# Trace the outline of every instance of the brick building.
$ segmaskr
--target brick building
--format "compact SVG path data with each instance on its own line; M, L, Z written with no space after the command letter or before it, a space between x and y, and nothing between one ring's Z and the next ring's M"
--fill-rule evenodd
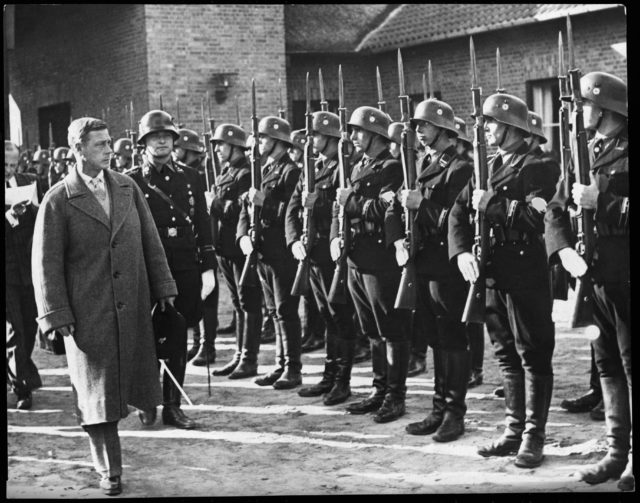
M399 119L396 51L402 49L407 91L416 102L422 99L422 75L432 60L435 94L450 103L458 115L469 120L470 107L469 34L474 36L480 84L487 95L496 88L496 47L501 51L502 87L526 100L529 106L542 114L550 134L557 119L557 32L562 31L566 42L565 17L570 13L574 32L576 65L584 71L603 70L627 79L627 57L616 48L626 43L627 20L624 6L613 4L408 4L284 5L280 4L168 5L18 5L5 12L5 83L21 110L23 127L31 144L47 144L47 124L52 120L56 144L66 144L66 126L70 118L86 114L106 117L115 136L129 127L128 103L133 100L135 121L147 110L158 107L161 94L165 109L177 117L179 109L179 120L191 129L201 130L201 102L209 92L212 114L217 121L236 121L236 95L242 123L248 125L250 80L256 79L258 115L274 114L278 111L279 77L289 119L295 127L303 127L305 75L310 72L313 104L319 100L317 73L321 67L331 111L337 106L337 68L342 63L345 80L346 105L349 111L359 105L377 105L375 78L376 66L380 67L384 98L392 117Z

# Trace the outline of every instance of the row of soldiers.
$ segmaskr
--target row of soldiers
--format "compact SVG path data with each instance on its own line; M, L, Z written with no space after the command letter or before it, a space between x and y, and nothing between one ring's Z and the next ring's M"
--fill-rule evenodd
M621 477L621 488L633 483L631 447L631 373L629 327L629 210L626 84L614 75L592 71L577 82L584 100L584 128L595 133L590 145L592 184L573 182L538 145L546 141L539 116L529 111L523 99L500 91L487 97L477 112L473 159L465 124L446 102L431 97L417 104L412 117L395 124L383 110L367 106L356 107L347 122L342 98L338 115L325 110L313 112L302 137L283 117L267 116L258 121L251 137L238 124L219 124L210 140L221 169L214 185L203 184L202 175L172 156L176 143L189 140L176 127L168 112L151 110L139 121L139 135L130 146L144 151L140 164L124 171L138 183L153 215L178 292L174 305L192 328L202 319L203 304L216 289L216 270L220 271L230 293L237 322L237 349L231 362L213 373L239 379L257 376L263 301L275 327L275 367L254 380L257 385L287 390L302 385L300 298L292 293L298 264L308 260L310 289L325 327L326 358L322 380L298 391L301 396L323 396L324 405L341 404L351 397L350 382L358 330L369 339L373 376L371 395L345 407L352 414L373 413L374 422L391 422L404 415L412 333L423 335L434 354L434 390L432 410L424 420L406 426L408 434L429 435L441 443L456 440L464 433L465 399L469 383L471 334L482 333L482 325L462 322L470 285L486 281L484 320L504 380L505 432L495 441L478 449L480 456L515 456L516 467L532 468L541 465L553 382L552 359L555 339L549 265L557 262L578 279L589 269L593 284L594 320L601 333L592 343L602 386L609 450L602 462L579 473L590 484ZM593 212L597 252L587 264L574 246L576 239L568 208ZM180 409L180 392L165 374L163 420L180 428L197 427ZM396 299L402 276L410 264L415 267L414 308L399 308ZM481 154L479 124L496 153L488 159L489 177L484 188L475 175ZM165 361L179 385L184 384L187 342ZM490 236L487 263L478 262L476 220L482 214ZM335 264L346 263L343 299L333 295ZM410 130L414 132L425 153L416 161L414 147L406 141ZM252 256L259 282L245 281L244 274ZM409 158L417 163L415 184L406 182ZM155 411L139 411L143 425L155 422ZM303 163L289 155L297 148L303 152Z

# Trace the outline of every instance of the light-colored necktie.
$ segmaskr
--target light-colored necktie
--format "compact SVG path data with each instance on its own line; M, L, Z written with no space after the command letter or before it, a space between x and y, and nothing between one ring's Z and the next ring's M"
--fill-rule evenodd
M110 207L107 193L105 188L104 183L101 179L97 177L91 180L91 184L93 193L109 218L110 215Z

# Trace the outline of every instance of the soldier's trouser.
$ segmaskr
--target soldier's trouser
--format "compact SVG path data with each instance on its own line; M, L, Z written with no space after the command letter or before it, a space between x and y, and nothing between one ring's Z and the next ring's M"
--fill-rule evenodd
M37 330L37 309L33 290L33 286L11 285L6 283L5 287L6 325L6 361L7 379L16 395L21 396L26 395L32 390L43 385L38 371L31 357L35 342Z
M466 325L467 337L469 342L470 356L470 365L472 370L478 372L482 372L483 368L484 354L484 348L485 344L484 339L484 324L478 323L467 323Z
M301 353L301 325L298 313L299 297L290 295L296 271L295 260L291 258L283 261L268 263L258 260L258 273L260 278L266 305L271 315L280 329L280 335L282 339L282 346L285 353L285 365L300 369L301 365L300 357Z
M323 319L327 328L326 333L327 341L331 338L348 339L355 339L355 333L352 322L353 311L353 307L349 298L348 304L333 304L328 301L328 295L333 277L335 267L334 263L322 264L311 263L310 272L310 280L311 288L321 316Z
M218 325L218 310L220 286L218 277L216 277L216 285L214 289L203 302L202 327L200 343L207 342L211 344L215 342Z
M92 459L96 472L104 478L109 477L122 476L121 447L118 432L118 421L88 425L82 425L83 429L88 433Z

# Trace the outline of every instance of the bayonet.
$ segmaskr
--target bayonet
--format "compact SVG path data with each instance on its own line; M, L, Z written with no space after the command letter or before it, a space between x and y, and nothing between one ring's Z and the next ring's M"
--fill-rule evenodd
M429 58L428 63L428 86L430 95L428 96L431 98L435 98L435 89L433 79L433 74L431 61Z
M281 78L278 79L279 99L279 117L283 119L286 119L286 112L284 108L283 109L282 89Z
M398 49L397 56L398 73L399 83L399 94L401 110L401 121L405 123L409 121L410 115L408 104L409 99L405 92L405 84L403 66L403 62L400 49Z
M180 114L179 101L179 97L176 97L176 115L177 127L179 128L183 127L180 120Z
M386 113L386 103L383 98L383 95L381 79L379 68L380 67L376 66L376 77L378 97L378 109Z
M163 104L162 93L161 95L160 93L159 98L159 102L160 110L164 111Z
M319 68L318 73L319 84L320 96L320 105L321 111L328 111L328 103L325 98L324 83L322 72L321 68Z
M502 83L501 74L502 76L501 68L501 64L500 49L496 47L496 63L497 81L497 85L496 92L499 93L504 93L506 92L504 88L502 87Z
M428 99L428 91L426 78L426 74L424 72L422 75L422 83L423 95L423 99L426 100Z

